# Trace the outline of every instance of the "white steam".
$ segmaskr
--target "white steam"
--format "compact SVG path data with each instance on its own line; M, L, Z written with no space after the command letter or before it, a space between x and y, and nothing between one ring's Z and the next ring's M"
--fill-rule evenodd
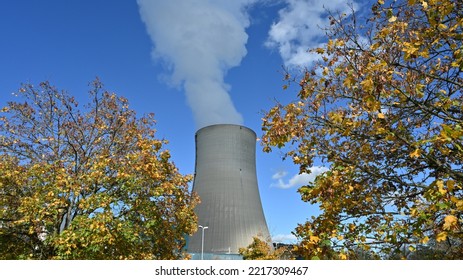
M230 87L224 81L224 76L229 69L239 65L247 52L245 47L248 37L245 30L249 25L249 20L244 8L256 0L216 0L212 1L202 0L138 0L141 17L145 24L154 46L152 56L156 59L160 59L167 62L172 72L171 81L177 85L183 85L187 98L188 103L192 109L195 120L198 128L213 124L224 123L241 124L243 120L241 115L236 110L228 93Z

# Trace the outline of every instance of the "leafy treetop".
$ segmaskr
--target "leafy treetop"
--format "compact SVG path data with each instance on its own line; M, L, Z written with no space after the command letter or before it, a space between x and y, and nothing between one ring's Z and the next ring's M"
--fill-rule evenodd
M371 17L366 20L360 19L354 14L350 16L332 14L327 44L314 50L323 58L314 66L306 70L300 80L300 90L295 101L286 105L278 104L269 110L263 120L264 135L262 139L265 151L270 151L272 147L287 148L286 152L304 173L320 158L331 170L299 189L303 201L319 205L323 213L296 227L295 234L303 240L297 250L307 258L347 258L356 250L368 251L378 258L393 254L405 257L420 244L427 244L429 240L448 243L457 250L449 250L448 258L461 258L463 237L463 74L463 2L448 0L419 0L380 1L372 6Z
M162 148L167 141L155 139L154 120L152 114L138 119L126 99L103 90L101 82L97 79L91 84L90 101L86 106L80 108L73 97L45 82L36 87L27 83L18 92L25 102L11 102L1 110L0 127L0 259L174 259L187 257L182 250L185 244L185 235L192 234L196 229L196 218L193 209L199 199L187 189L192 177L181 175L170 159L169 151Z

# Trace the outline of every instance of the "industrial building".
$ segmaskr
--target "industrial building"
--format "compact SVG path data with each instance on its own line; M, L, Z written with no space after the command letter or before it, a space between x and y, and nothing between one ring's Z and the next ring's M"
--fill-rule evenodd
M187 250L191 255L193 259L198 259L202 256L206 259L240 259L239 248L246 247L252 242L253 236L260 236L265 239L270 237L263 211L259 192L256 171L256 133L250 129L240 125L222 124L203 127L196 132L196 152L195 173L193 189L199 196L202 202L195 209L200 227L196 233L188 239Z

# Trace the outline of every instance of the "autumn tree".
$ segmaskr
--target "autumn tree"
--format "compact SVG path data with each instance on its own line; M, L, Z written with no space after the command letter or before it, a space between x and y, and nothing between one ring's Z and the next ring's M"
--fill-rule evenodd
M164 148L166 141L156 139L154 126L155 122L152 115L138 118L126 99L104 90L98 79L92 83L89 95L91 100L85 107L80 107L74 98L45 82L36 87L29 84L23 86L18 93L19 101L10 102L2 110L0 121L0 259L176 259L185 257L183 250L186 235L191 234L196 230L196 217L192 211L198 199L189 191L188 184L192 178L180 174L170 158L169 151Z
M239 253L243 258L245 260L280 260L287 250L283 247L275 249L272 247L270 240L265 240L258 236L253 236L253 242L246 247L239 249Z
M340 258L346 258L355 250L369 251L373 257L386 257L394 253L404 259L408 253L432 240L445 243L452 248L450 258L463 258L461 247L463 239L463 92L463 2L448 0L408 0L386 1L380 0L373 4L369 18L360 18L354 14L346 16L332 13L330 17L331 25L327 31L328 40L326 44L312 51L322 55L319 62L307 68L299 80L300 90L295 101L288 104L277 104L267 112L263 122L263 138L264 150L269 151L274 147L285 148L285 152L300 168L300 172L308 172L311 166L323 162L331 169L299 190L303 201L319 205L321 214L296 227L295 233L302 241L297 250L307 258L322 257L326 248L334 248ZM289 82L295 79L288 75Z

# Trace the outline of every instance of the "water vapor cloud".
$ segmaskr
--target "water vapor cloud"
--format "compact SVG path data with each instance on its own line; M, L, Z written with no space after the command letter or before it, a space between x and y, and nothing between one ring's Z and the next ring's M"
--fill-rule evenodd
M245 29L249 26L249 19L245 8L257 1L251 0L216 0L212 1L202 0L171 0L165 1L137 0L142 20L153 43L152 55L154 59L164 61L171 71L170 79L175 85L182 86L185 91L188 103L192 110L198 128L213 124L222 123L242 124L243 120L241 115L236 109L229 94L230 86L224 82L224 77L230 68L238 66L247 52L245 45L248 39Z

